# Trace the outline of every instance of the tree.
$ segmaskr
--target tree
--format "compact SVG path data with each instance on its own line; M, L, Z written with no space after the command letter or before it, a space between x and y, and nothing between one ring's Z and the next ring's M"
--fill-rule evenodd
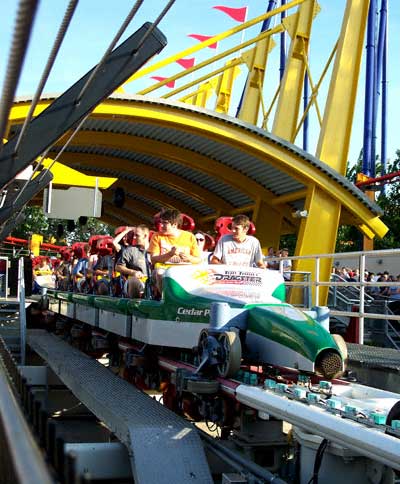
M57 245L70 245L75 242L80 241L88 241L91 235L97 234L102 235L112 234L114 228L102 222L98 219L89 217L84 225L80 225L79 223L74 225L74 230L67 231L67 224L65 220L46 218L41 207L35 206L26 206L23 211L25 218L24 222L15 228L11 235L18 238L28 239L34 233L43 235L45 242L53 243ZM63 226L63 232L60 231L60 226ZM85 220L80 221L85 223Z
M375 249L387 249L400 247L400 195L399 191L400 185L400 181L395 181L392 183L388 183L385 188L376 193L376 202L384 212L381 220L388 226L389 230L387 234L381 239L375 239L374 244ZM352 226L339 226L336 248L336 252L341 252L362 250L362 236L356 227ZM356 164L347 168L346 176L351 182L355 183L357 174L362 172L362 152ZM386 169L386 173L393 173L400 170L400 150L396 150L396 158L393 162L389 162ZM381 163L376 163L377 173L381 173Z

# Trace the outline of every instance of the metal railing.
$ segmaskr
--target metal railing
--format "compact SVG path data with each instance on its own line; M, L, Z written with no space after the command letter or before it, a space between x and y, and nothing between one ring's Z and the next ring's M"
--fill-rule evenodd
M331 316L359 318L359 342L364 344L364 331L365 319L382 321L382 327L386 336L396 348L400 349L400 315L394 314L387 305L391 301L390 296L385 299L386 305L382 303L379 312L372 312L368 309L372 309L377 300L368 292L368 288L393 287L400 289L400 282L385 281L381 282L368 282L364 280L365 271L368 266L368 259L380 257L383 262L385 257L400 257L400 249L390 249L388 250L323 254L304 256L296 256L271 258L270 260L279 262L279 269L283 274L283 261L288 258L292 261L303 260L313 261L314 270L307 273L301 273L297 271L291 271L292 274L310 274L302 280L285 281L287 287L303 287L303 294L309 294L303 303L305 308L313 306L326 305L326 301L322 301L320 287L328 287L331 292L336 292L336 298L341 297L342 301L346 298L351 303L351 309L340 310L332 306L330 312ZM327 281L321 280L320 273L321 260L335 260L356 260L356 268L361 276L359 281L349 281L336 277L332 280ZM395 341L398 337L399 342Z
M8 294L8 277L9 261L8 257L0 256L0 297L2 297L7 298Z
M49 484L54 482L50 475L40 451L31 433L18 404L6 375L6 370L0 355L0 478L1 482L23 484L34 483Z
M20 331L20 364L25 366L26 344L26 311L25 290L24 267L24 258L20 257L18 265L18 291L19 309Z

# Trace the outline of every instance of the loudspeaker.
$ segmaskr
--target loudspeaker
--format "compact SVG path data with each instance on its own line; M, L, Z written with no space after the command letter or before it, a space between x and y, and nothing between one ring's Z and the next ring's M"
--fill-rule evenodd
M123 208L125 201L125 192L123 188L121 187L117 187L114 192L113 200L113 204L118 208Z

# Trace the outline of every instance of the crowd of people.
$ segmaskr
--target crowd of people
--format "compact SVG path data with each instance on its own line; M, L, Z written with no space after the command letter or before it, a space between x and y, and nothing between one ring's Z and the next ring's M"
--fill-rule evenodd
M345 266L341 268L334 267L333 273L341 279L350 282L357 282L380 283L375 286L371 284L366 287L366 292L375 299L383 300L382 299L389 301L388 305L394 314L400 314L400 286L395 286L391 283L400 283L400 274L396 276L391 274L387 271L376 273L366 270L361 278L359 269L353 269ZM389 285L385 285L386 282Z
M263 256L259 240L248 232L253 226L247 215L238 215L232 218L229 232L220 236L215 246L213 237L200 230L189 231L181 229L181 214L175 209L167 209L160 212L156 225L157 231L153 232L145 225L118 228L113 237L93 236L87 244L79 243L61 251L57 259L39 258L34 266L34 290L40 291L39 274L50 271L55 275L57 289L102 295L119 295L131 298L143 297L148 290L154 298L161 298L163 275L166 269L175 264L197 264L203 262L211 264L225 264L237 266L255 267L279 270L279 263L268 260L276 253L270 248L267 257ZM283 274L286 280L290 280L291 261L284 258L282 266ZM279 257L288 257L288 252L286 248L279 251Z
M114 295L132 298L149 297L161 298L163 275L168 266L178 264L195 264L202 263L265 268L272 270L280 270L285 280L290 282L292 274L292 265L287 247L277 250L270 246L265 257L262 252L259 240L249 233L254 226L246 215L238 215L229 220L229 230L218 238L216 245L212 236L200 230L181 230L182 216L177 210L167 209L160 212L156 225L158 231L152 232L147 225L139 225L135 227L119 227L113 236L94 236L86 243L78 243L61 251L57 258L39 257L33 259L33 292L40 292L43 278L53 278L57 289L101 295ZM400 275L395 276L386 271L376 274L366 270L361 279L366 282L380 284L367 286L366 292L376 299L386 299L391 310L396 314L400 314L400 286L394 286L389 283L400 282ZM333 273L343 281L360 282L360 270L344 267L333 267Z

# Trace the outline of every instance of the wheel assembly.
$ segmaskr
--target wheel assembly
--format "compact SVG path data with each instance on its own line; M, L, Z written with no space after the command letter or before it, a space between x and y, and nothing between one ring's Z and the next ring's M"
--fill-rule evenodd
M218 339L220 354L219 362L217 366L218 375L225 378L234 376L240 370L242 351L241 344L238 333L231 331L226 331L219 335Z
M218 376L226 378L231 377L237 373L240 368L242 352L240 339L237 333L233 331L217 332L210 332L205 329L200 333L197 351L199 359L199 365L195 373L209 372L213 372Z

